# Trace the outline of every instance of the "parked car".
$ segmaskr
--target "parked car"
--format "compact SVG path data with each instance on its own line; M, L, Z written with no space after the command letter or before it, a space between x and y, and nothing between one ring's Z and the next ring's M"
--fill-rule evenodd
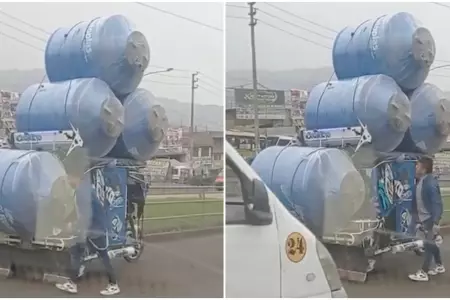
M223 191L223 184L224 182L223 169L218 175L215 180L214 184L217 190L219 191Z

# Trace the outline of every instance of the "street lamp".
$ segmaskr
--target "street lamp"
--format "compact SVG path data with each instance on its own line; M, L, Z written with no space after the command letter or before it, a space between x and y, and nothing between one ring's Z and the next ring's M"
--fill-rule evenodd
M171 68L166 68L168 69L157 71L149 72L144 74L144 77L148 75L156 74L160 73L164 73L173 71L175 69Z

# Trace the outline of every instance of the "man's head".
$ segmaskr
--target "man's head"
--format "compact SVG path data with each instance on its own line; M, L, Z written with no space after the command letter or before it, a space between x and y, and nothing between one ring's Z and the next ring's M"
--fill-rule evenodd
M419 177L423 176L427 174L431 174L433 171L433 162L432 158L424 156L418 160L416 164L416 175Z
M63 161L64 166L66 171L68 180L70 185L74 188L78 186L85 172L89 167L89 161L87 153L85 149L79 148L75 148Z

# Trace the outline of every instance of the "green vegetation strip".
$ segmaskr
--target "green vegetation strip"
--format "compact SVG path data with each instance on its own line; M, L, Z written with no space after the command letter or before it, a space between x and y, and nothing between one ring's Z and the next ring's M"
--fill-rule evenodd
M441 223L443 225L450 225L450 195L446 195L445 193L443 197L444 203L444 212Z
M197 197L187 198L163 198L153 198L147 200L145 208L145 218L156 218L144 221L144 228L146 233L154 233L206 228L208 227L219 226L223 224L223 200L220 198L209 198L202 200ZM216 215L205 216L202 214L214 214ZM197 215L195 216L188 216L190 215Z

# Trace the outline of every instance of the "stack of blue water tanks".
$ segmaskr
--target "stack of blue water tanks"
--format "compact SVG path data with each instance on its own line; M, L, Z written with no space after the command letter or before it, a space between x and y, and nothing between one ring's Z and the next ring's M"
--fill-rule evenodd
M72 27L57 29L48 40L45 52L45 65L47 76L50 82L30 86L22 95L17 106L16 127L19 132L38 131L67 130L73 127L78 129L90 156L122 158L146 161L155 154L169 124L164 110L157 102L151 93L142 89L137 89L149 64L150 50L145 36L135 28L125 16L115 15L78 23Z
M142 161L149 160L155 153L167 130L168 122L165 111L156 101L154 96L148 91L137 88L149 63L150 55L149 45L141 32L134 30L130 22L124 16L116 15L78 23L70 28L60 28L53 33L47 43L45 54L45 66L49 83L38 83L27 88L21 95L16 111L16 128L18 132L57 131L78 129L89 156L93 158L107 157ZM67 185L64 179L66 172L60 160L48 152L13 150L0 150L0 232L18 235L24 239L32 239L39 231L45 235L47 231L37 230L54 225L54 221L63 217L73 201L72 197L65 196L73 194L73 189ZM46 210L45 219L38 214Z
M360 126L360 123L366 125L372 137L372 146L376 151L383 152L401 151L432 154L438 151L447 138L450 130L450 103L436 86L424 82L427 77L435 56L435 44L430 32L419 24L409 13L397 13L364 22L355 28L345 28L337 35L333 48L333 63L337 81L325 82L314 87L311 91L306 105L305 118L306 129L310 130ZM353 162L345 152L338 149L289 146L287 147L268 147L256 156L252 163L252 167L289 210L300 219L318 236L332 234L343 228L364 203L366 193L362 176L356 169Z
M334 70L338 80L320 84L312 89L306 106L305 123L307 129L317 129L358 126L359 120L368 127L373 139L373 147L377 150L383 152L400 151L433 154L438 151L446 140L450 130L450 102L436 86L425 82L435 57L435 44L431 33L425 28L409 13L397 13L369 20L355 27L348 27L339 32L334 42L332 53Z

